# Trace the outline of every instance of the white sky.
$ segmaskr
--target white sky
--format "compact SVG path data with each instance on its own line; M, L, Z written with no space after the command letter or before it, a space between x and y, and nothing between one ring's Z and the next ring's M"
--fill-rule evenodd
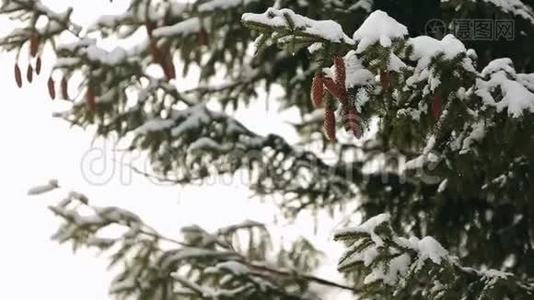
M112 181L103 186L95 186L83 179L81 165L91 147L92 136L78 128L70 128L66 122L51 117L52 112L66 108L60 101L50 102L46 88L46 82L50 64L45 58L42 74L29 86L26 82L21 90L17 88L13 76L14 55L0 52L0 64L5 72L0 72L0 85L2 93L0 111L0 163L3 185L0 191L0 299L64 299L91 300L108 298L107 289L113 274L106 271L106 258L89 251L83 251L73 254L69 246L60 245L48 239L60 223L45 207L60 199L66 190L52 193L48 196L31 197L25 196L29 187L47 182L51 178L57 178L62 186L85 193L94 203L104 206L120 206L131 210L138 214L148 223L168 235L178 234L181 225L199 224L210 230L246 219L269 223L273 222L274 208L267 200L264 204L250 198L250 192L238 182L189 187L155 185L141 176L133 174L127 169L113 164L110 155L112 141L95 143L99 150L103 145L107 145L106 170L106 175L113 171ZM265 101L257 101L250 110L238 114L239 119L258 133L278 132L294 141L296 135L291 127L284 123L292 114L279 114L273 109L265 113ZM120 12L128 1L114 0L111 5L108 0L87 1L43 0L45 4L60 11L67 5L74 5L74 17L80 23L87 23L98 15ZM302 219L299 226L280 226L279 230L290 238L302 234L310 236L314 233L309 216ZM327 220L318 232L317 243L321 245L334 244L329 235L335 224ZM4 21L0 21L0 36L9 30ZM337 258L338 247L327 253L333 261ZM130 183L124 183L124 175L132 175ZM21 60L21 67L25 71L26 62ZM332 280L339 279L328 276Z

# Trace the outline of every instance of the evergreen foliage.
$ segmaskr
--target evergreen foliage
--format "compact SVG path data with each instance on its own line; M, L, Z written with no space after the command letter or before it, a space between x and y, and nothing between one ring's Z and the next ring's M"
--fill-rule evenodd
M364 299L534 299L534 104L534 12L534 2L527 0L394 1L202 0L186 3L162 0L133 0L124 15L104 16L87 29L71 20L72 9L57 14L36 0L3 0L0 13L20 21L16 29L0 40L1 49L17 52L15 82L24 87L19 54L28 49L27 83L41 68L41 54L47 50L57 57L47 86L51 97L72 101L72 108L59 116L76 126L95 128L98 136L116 136L129 143L129 151L142 150L148 154L155 176L180 184L190 184L206 178L246 170L250 176L250 189L260 195L281 195L280 212L291 220L304 211L341 211L349 203L358 203L357 213L368 221L336 231L335 239L344 242L346 251L339 261L338 270L347 276L345 285L312 275L320 264L321 255L310 240L298 240L288 249L269 245L269 227L252 221L210 232L195 226L184 228L179 239L163 237L137 216L119 208L92 206L86 197L75 192L50 209L64 221L54 238L77 247L95 247L110 253L111 264L120 270L109 291L118 298L161 299L324 299L322 287L347 290ZM281 108L298 108L302 118L296 125L303 145L321 144L322 153L291 144L278 135L261 136L251 131L228 112L257 100L259 91L269 91L276 86L282 86ZM440 18L448 28L460 19L513 20L514 39L462 41L452 33L440 37L425 35L429 19ZM144 37L135 47L104 50L98 43L111 37L120 44L140 34ZM199 68L200 83L192 90L184 90L179 79ZM124 234L112 239L100 237L99 232L112 224L124 228ZM29 192L36 195L59 187L57 181ZM332 151L338 158L334 163L324 161L324 151ZM69 85L82 77L75 94L69 93ZM161 75L146 70L157 65ZM61 43L66 34L75 42ZM91 215L81 214L80 209L92 211Z

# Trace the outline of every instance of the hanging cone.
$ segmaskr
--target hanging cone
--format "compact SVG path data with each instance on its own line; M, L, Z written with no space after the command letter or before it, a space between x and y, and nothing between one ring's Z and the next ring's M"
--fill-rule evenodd
M153 58L154 63L156 63L160 65L165 75L168 80L176 78L176 73L173 61L172 60L172 56L167 48L163 50L159 48L155 42L151 41L150 44L150 48L151 54Z
M37 57L36 61L35 70L36 74L39 75L41 70L42 64L41 57Z
M161 65L163 61L162 55L160 50L157 46L156 42L152 41L150 43L150 51L154 62Z
M380 74L380 81L381 85L384 90L389 90L391 87L391 79L389 73L385 71L381 71Z
M318 108L322 106L323 98L324 94L324 90L323 75L319 73L314 76L312 83L311 97L314 108Z
M68 81L65 76L62 79L60 84L62 96L63 99L67 100L69 99L68 88Z
M26 75L26 78L29 83L31 83L33 79L33 66L32 68L31 64L28 64Z
M47 83L48 91L51 99L54 100L56 96L55 85L55 83L52 77L53 76L50 76Z
M204 27L203 26L197 34L197 41L199 46L207 46L209 43L209 37L208 33Z
M146 26L147 34L150 36L148 37L152 37L152 33L156 26L155 22L148 20L145 23L145 28Z
M330 78L324 78L323 81L324 85L331 95L338 99L342 104L346 103L348 97L345 89L344 89L338 85Z
M30 54L33 58L34 57L36 56L39 49L40 41L40 37L38 34L34 34L30 39Z
M22 87L22 76L20 68L17 63L16 65L15 63L14 70L14 74L16 83L19 88Z
M162 68L164 72L165 76L168 80L175 79L176 77L176 73L174 65L172 61L173 60L167 59L163 65L162 63Z
M324 126L323 124L325 134L328 140L332 142L336 142L336 127L335 112L333 108L327 107L325 111L324 122Z
M96 104L95 93L93 87L89 85L87 88L86 95L86 104L89 111L94 112L96 111Z
M166 48L163 52L163 58L162 56L163 62L162 60L161 66L168 81L169 80L176 78L176 72L172 57L172 55L170 52L168 48Z
M442 113L442 99L440 95L437 94L432 97L431 110L432 115L435 119L439 119Z
M360 117L357 112L356 108L352 105L348 105L343 107L343 111L342 120L346 131L353 134L356 138L361 138L363 134L362 123L362 121Z
M335 74L335 82L338 87L339 85L339 89L346 90L346 84L345 86L346 76L346 71L345 62L343 58L339 56L335 56L334 58Z

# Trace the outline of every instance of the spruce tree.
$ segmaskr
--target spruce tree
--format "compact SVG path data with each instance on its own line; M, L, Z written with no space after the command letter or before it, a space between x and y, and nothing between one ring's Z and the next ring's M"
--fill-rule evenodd
M128 150L148 153L154 176L181 185L244 170L250 174L250 189L259 195L279 195L280 214L289 221L303 212L340 211L356 203L362 224L343 224L333 236L347 248L337 264L347 283L339 283L313 274L322 257L311 241L300 239L287 249L269 249L269 226L252 221L209 232L195 225L185 228L178 237L164 237L134 214L116 207L94 207L86 196L72 191L50 210L63 220L53 239L80 247L96 247L110 254L110 264L119 270L109 290L116 298L155 299L324 299L322 288L348 290L360 299L534 299L534 125L534 32L534 1L526 0L373 1L301 0L200 0L187 3L162 0L132 0L125 14L101 17L90 29L79 26L70 18L72 10L55 13L36 0L3 0L0 13L18 20L17 28L0 40L1 49L30 55L17 57L14 68L16 85L28 85L44 63L54 64L53 73L48 75L49 96L73 102L71 109L59 115L72 125L95 129L99 137L115 136L129 143ZM259 91L266 91L282 86L281 108L298 108L302 118L295 125L302 139L297 146L274 134L260 136L231 116L235 108L257 101ZM465 38L464 25L491 24L491 38ZM194 69L200 69L200 83L192 90L181 90L180 79ZM124 228L123 235L112 239L100 237L102 230L114 224ZM128 50L119 45L136 34L144 38ZM61 187L56 181L29 191L38 194ZM104 39L116 39L117 48L110 52L98 45ZM76 94L69 95L68 87L75 77L82 78ZM55 53L56 62L40 62L43 52ZM469 34L483 34L488 27L468 27ZM325 153L336 153L336 162L326 162ZM307 151L309 145L320 145L321 151ZM443 25L440 32L433 31L432 22ZM158 66L160 73L147 72L149 66ZM62 43L65 34L76 42Z

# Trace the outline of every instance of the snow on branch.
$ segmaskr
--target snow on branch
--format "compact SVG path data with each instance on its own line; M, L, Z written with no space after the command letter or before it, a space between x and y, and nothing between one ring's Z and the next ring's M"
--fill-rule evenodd
M7 0L0 3L0 15L6 15L13 19L21 19L22 24L5 36L0 39L0 46L8 51L18 49L19 52L25 43L29 44L31 56L35 56L39 55L45 44L49 42L54 45L55 39L64 32L69 32L76 36L80 34L82 28L70 20L72 12L71 7L62 13L56 13L37 0ZM37 27L38 20L45 21Z
M240 5L247 5L251 3L258 2L260 1L258 0L211 0L207 1L202 1L200 5L198 5L198 8L199 12L209 12L217 10L225 10L233 8Z
M505 0L507 1L499 0L482 0L495 6L504 12L520 17L528 21L534 25L534 12L531 7L528 6L519 0ZM478 0L471 0L472 2L476 2Z
M105 50L97 46L96 40L92 39L82 39L76 42L67 44L60 44L58 47L58 52L61 56L58 62L61 66L62 61L61 57L67 58L74 57L80 58L82 57L86 58L88 62L95 64L101 64L109 66L114 66L123 64L128 60L133 61L137 59L137 54L131 51L129 52L121 47L117 47L110 51Z
M52 179L46 184L33 187L32 188L28 190L28 195L38 195L46 193L56 189L59 187L58 181L54 179Z
M497 112L505 110L511 116L516 118L521 116L525 110L534 113L534 89L526 75L520 78L516 72L510 59L506 58L493 60L485 67L481 73L481 78L477 79L477 89L475 93L480 96L485 104L496 108ZM496 95L495 90L501 92Z
M189 19L182 21L170 26L165 26L155 29L153 32L154 37L170 37L185 36L199 32L202 28L201 20L197 16Z
M318 266L315 262L319 253L316 249L310 249L311 245L307 240L302 239L295 242L290 250L271 248L270 236L264 224L252 221L248 221L223 228L211 233L197 226L183 227L180 239L174 239L163 236L133 213L123 209L112 207L94 207L86 197L76 192L70 192L66 198L50 208L63 221L53 238L61 243L72 242L74 249L85 247L97 248L110 255L110 266L118 271L110 287L110 293L118 297L131 296L155 300L161 294L169 295L164 299L196 296L192 299L239 299L243 298L262 299L276 294L283 299L316 299L315 291L308 289L308 282L314 282L327 286L351 290L350 287L309 275ZM299 260L299 264L291 264L293 257L301 255L304 248L306 252ZM281 251L276 260L271 259L271 251ZM304 240L306 247L301 247Z
M353 36L354 41L358 42L357 53L361 53L366 50L369 46L378 42L383 47L389 47L392 45L392 41L398 39L404 39L408 34L408 29L384 12L379 10L376 10L370 14Z
M331 20L325 20L317 21L297 14L289 9L280 9L270 8L262 14L245 13L242 17L244 24L252 28L264 31L282 31L288 33L292 33L334 43L345 43L353 46L354 41L347 36L343 31L341 25Z
M534 294L534 287L522 282L514 274L491 270L479 271L462 266L456 257L452 256L440 243L433 238L428 236L421 239L416 237L406 238L398 236L391 227L389 214L381 214L370 219L358 226L337 230L334 235L335 240L342 241L346 244L347 249L339 260L338 269L343 272L348 273L354 272L363 277L363 289L368 296L385 291L375 283L383 283L393 288L393 294L402 292L403 289L411 289L409 294L423 296L433 299L442 299L471 297L479 299L497 299L501 295L520 295L531 298ZM461 282L469 287L458 291L455 287ZM422 283L419 278L427 278L422 285L414 284L416 282Z
M323 203L339 203L354 193L353 183L344 180L342 176L350 176L354 174L337 174L335 166L329 166L312 153L296 149L278 136L274 135L263 137L252 132L235 119L223 113L209 110L203 103L181 110L173 110L167 118L155 118L147 121L136 129L132 146L150 150L153 165L157 173L165 175L179 183L187 183L197 181L211 175L234 172L242 167L250 172L251 188L262 194L278 192L288 196L288 200L283 207L291 214L296 214L308 205L313 204L319 206ZM182 159L168 160L169 153ZM350 172L357 170L344 170Z

